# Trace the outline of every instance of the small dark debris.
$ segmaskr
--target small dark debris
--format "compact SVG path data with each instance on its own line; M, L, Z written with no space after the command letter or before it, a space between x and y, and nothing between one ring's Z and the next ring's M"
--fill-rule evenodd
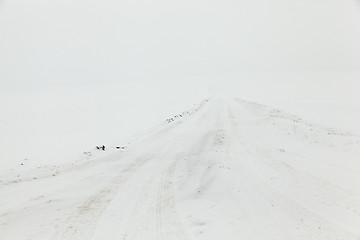
M101 145L103 146L96 146L96 149L105 151L106 148L105 145Z

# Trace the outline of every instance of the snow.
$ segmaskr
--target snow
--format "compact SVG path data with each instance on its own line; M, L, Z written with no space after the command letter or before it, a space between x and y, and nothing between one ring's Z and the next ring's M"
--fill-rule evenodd
M359 189L360 81L360 5L358 0L296 1L281 0L225 1L104 0L0 1L0 240L45 239L256 239L360 239L360 205ZM106 145L106 151L95 148Z
M168 91L159 91L157 86L152 83L133 83L100 84L89 84L82 86L45 87L41 88L3 91L0 95L0 153L1 168L0 176L12 169L17 170L37 167L46 168L52 168L65 164L71 164L81 158L86 157L84 153L90 151L97 145L115 146L120 145L126 145L131 136L157 125L168 117L191 107L205 97L201 90L197 89L186 91L190 96L185 99L182 95L185 88L174 83L161 85ZM177 93L173 93L176 89Z
M110 146L106 152L90 149L91 154L72 162L44 172L30 168L18 177L4 173L0 179L0 239L142 239L207 239L265 239L327 239L360 239L360 137L354 134L308 122L298 117L273 108L235 98L224 97L206 100L191 110L168 116L175 121L166 121L149 131L133 138L125 149L116 149L116 145Z

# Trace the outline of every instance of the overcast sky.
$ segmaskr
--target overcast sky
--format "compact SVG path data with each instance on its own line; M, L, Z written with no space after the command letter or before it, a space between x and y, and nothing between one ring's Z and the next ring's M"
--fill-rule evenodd
M21 87L40 88L48 86L83 84L90 84L137 81L152 81L156 83L164 81L181 81L185 84L195 81L222 82L231 87L245 88L258 78L279 85L278 77L299 76L286 80L294 84L308 87L313 83L303 80L322 81L314 77L336 74L342 76L341 80L331 80L352 83L354 76L359 77L360 61L360 8L358 0L304 0L300 1L278 0L269 1L265 0L242 1L238 0L210 0L206 1L192 0L173 1L165 0L104 0L100 1L90 0L0 0L0 77L1 91Z

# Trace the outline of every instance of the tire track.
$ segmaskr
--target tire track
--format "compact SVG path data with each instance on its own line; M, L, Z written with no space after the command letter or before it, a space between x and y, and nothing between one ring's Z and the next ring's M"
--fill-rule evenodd
M158 188L156 208L156 220L155 239L160 240L189 240L190 238L180 217L177 212L176 201L174 193L174 176L177 164L177 159L173 163L168 166L162 174L160 180Z
M68 220L63 230L58 233L55 239L62 240L68 239L71 240L90 239L94 233L97 224L102 214L108 205L116 195L121 187L127 182L136 171L144 165L147 161L153 157L152 155L144 158L140 158L137 162L131 166L123 170L118 176L113 179L101 190L89 197Z

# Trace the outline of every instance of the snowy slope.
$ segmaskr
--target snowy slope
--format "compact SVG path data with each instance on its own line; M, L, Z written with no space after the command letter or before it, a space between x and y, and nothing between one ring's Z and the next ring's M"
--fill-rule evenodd
M268 107L236 99L224 98L207 101L193 112L183 113L164 123L147 136L130 145L124 150L111 150L83 163L65 167L53 174L34 175L30 172L15 181L10 178L2 178L0 184L0 239L132 239L136 240L151 239L155 240L190 239L254 239L258 240L273 239L281 240L296 239L360 239L360 137L305 122L296 117Z

